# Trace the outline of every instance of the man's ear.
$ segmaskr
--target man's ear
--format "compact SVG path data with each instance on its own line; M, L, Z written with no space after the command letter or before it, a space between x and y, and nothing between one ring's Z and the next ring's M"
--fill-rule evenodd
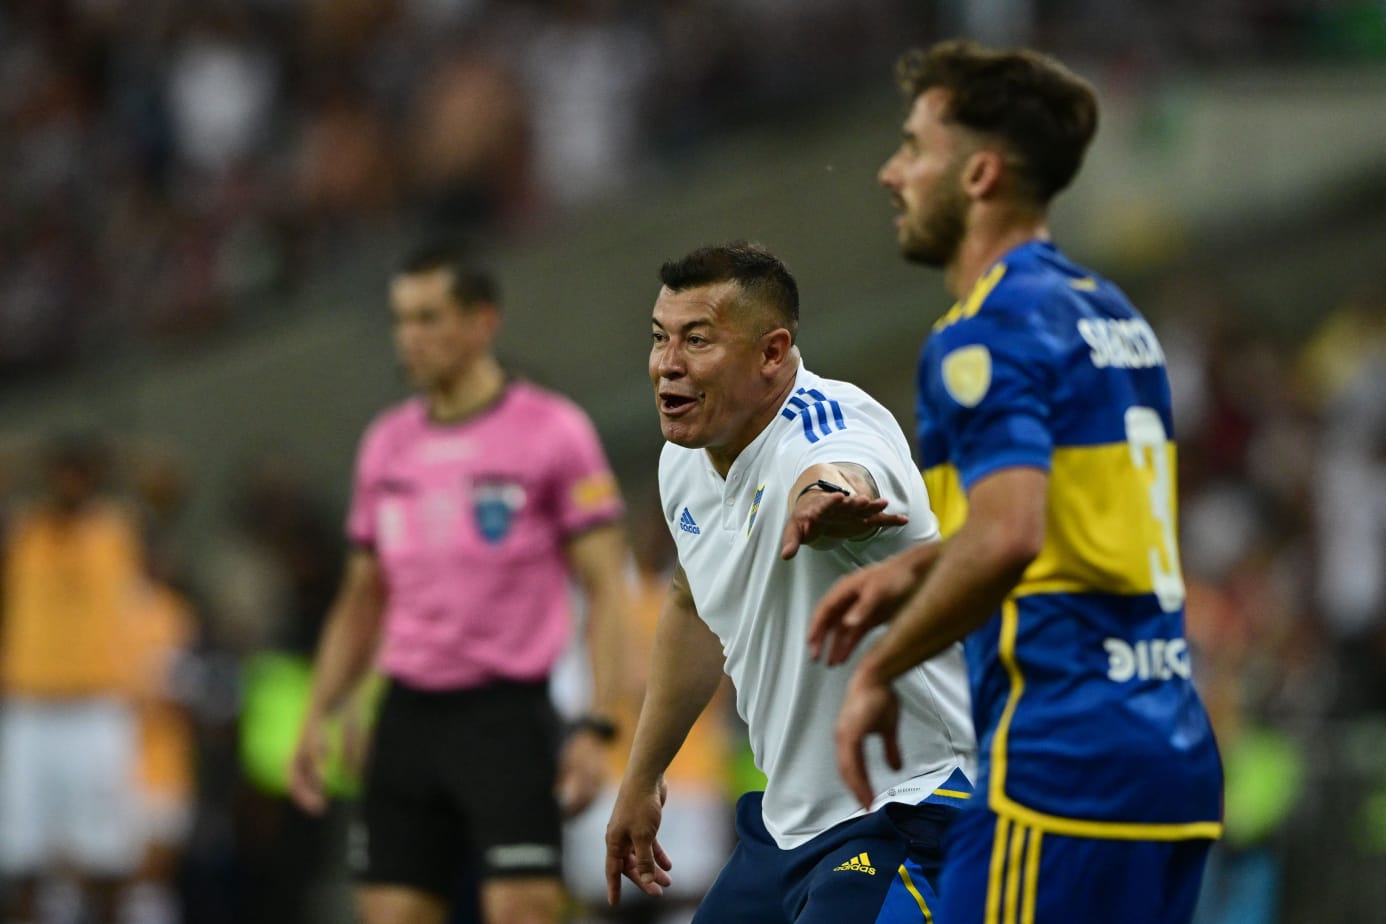
M474 314L476 321L489 340L493 340L497 335L501 326L502 314L500 307L492 302L480 302L469 307L468 311Z
M1006 170L1006 157L1000 150L983 147L971 153L968 157L961 174L961 182L965 195L974 200L986 199L996 194L1000 187Z
M773 374L792 358L793 350L792 336L788 329L780 327L770 331L763 335L761 348L763 370L768 374Z

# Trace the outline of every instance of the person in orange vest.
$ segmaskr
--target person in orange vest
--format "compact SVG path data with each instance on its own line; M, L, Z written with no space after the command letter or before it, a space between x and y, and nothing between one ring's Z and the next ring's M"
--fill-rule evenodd
M141 844L134 784L138 731L131 700L133 655L131 628L135 600L144 581L142 545L136 513L102 494L104 451L98 440L85 436L56 439L44 459L45 492L12 514L4 540L0 620L0 831L0 873L12 883L7 911L12 922L35 921L37 885L59 869L75 872L82 892L101 922L114 923L120 890L139 862Z

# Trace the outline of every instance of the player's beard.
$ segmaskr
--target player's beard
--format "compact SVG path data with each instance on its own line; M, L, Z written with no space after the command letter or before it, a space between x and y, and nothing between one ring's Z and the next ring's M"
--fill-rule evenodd
M907 221L906 234L900 243L902 255L909 261L937 268L945 267L952 261L958 250L965 233L968 201L958 184L961 167L959 163L956 169L943 177L935 185L936 193L931 196L926 210L922 211L917 221Z

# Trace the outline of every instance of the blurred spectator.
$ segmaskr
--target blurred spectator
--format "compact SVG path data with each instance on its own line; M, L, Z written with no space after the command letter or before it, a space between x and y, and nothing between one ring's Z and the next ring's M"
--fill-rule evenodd
M297 462L280 454L268 453L243 466L232 507L231 531L217 541L215 554L208 556L202 580L213 615L213 635L238 657L242 703L234 753L226 755L239 770L232 786L238 869L242 877L240 920L269 924L303 924L334 919L330 898L323 898L325 887L345 874L334 848L344 819L343 809L324 820L303 814L287 797L287 771L309 691L312 654L339 577L341 548L332 519L312 494ZM343 793L343 780L333 779L334 792Z
M192 600L175 588L185 566L172 533L188 495L189 478L179 453L161 442L131 442L125 453L131 490L142 506L148 577L135 603L131 637L134 661L134 699L139 735L136 782L143 850L135 880L125 897L122 924L179 924L185 917L179 882L185 852L194 826L197 797L197 714L205 694L196 652L199 628Z
M196 174L214 179L226 174L258 154L267 140L277 83L276 63L270 49L233 13L234 5L213 5L184 32L173 47L165 89L176 152Z
M212 613L212 633L222 646L244 657L266 649L312 655L325 612L333 597L340 569L340 543L333 519L309 488L306 474L294 459L270 451L241 466L232 498L226 532L213 539L214 554L205 556L200 580Z
M390 144L384 124L350 84L342 83L325 87L316 103L306 115L297 153L297 199L310 227L328 229L349 226L358 218L382 221L394 200L397 180L388 148Z
M1337 403L1351 387L1367 375L1365 367L1381 361L1386 352L1386 288L1377 286L1352 293L1324 319L1305 346L1300 357L1298 372L1317 402L1325 406Z
M142 841L135 784L138 730L131 700L137 656L133 642L145 572L138 522L134 512L104 494L105 448L90 436L55 440L44 457L45 488L41 496L10 519L4 546L3 622L0 626L0 817L0 869L13 883L9 917L22 923L38 920L37 889L44 879L71 868L102 924L115 924L120 890L138 863Z
M1328 622L1339 636L1350 641L1367 640L1386 623L1386 290L1354 298L1329 317L1305 349L1301 367L1323 404L1323 433L1320 469L1315 486L1320 543L1319 596ZM1375 705L1386 709L1385 698Z
M416 98L408 134L413 191L428 221L443 227L470 228L511 220L525 207L530 195L528 116L515 79L482 54L460 54L446 58L426 77Z
M1271 924L1280 919L1278 909L1282 907L1284 870L1283 843L1289 832L1289 820L1304 791L1307 756L1302 745L1284 731L1248 713L1236 672L1232 671L1203 683L1215 725L1226 772L1225 835L1211 850L1204 886L1194 920L1196 924Z
M188 707L194 691L189 688L188 659L196 638L196 620L189 600L153 576L137 603L132 636L135 651L136 703L139 739L136 787L144 846L136 880L127 897L123 924L180 924L183 917L177 886L182 856L192 829L195 798L195 735Z
M655 49L647 31L621 11L622 5L614 0L559 0L551 5L551 15L535 19L520 50L534 134L537 175L544 193L562 205L578 204L608 193L629 180L641 156L643 113L651 87Z
M189 563L176 534L179 519L189 499L192 487L188 461L178 449L162 441L129 439L122 448L121 455L131 494L138 504L143 523L149 570L153 581L173 587L187 588Z
M53 218L35 228L33 236L19 245L10 259L0 256L0 355L0 372L44 370L69 357L76 346L73 334L80 275L64 276L80 264L70 248L60 219Z

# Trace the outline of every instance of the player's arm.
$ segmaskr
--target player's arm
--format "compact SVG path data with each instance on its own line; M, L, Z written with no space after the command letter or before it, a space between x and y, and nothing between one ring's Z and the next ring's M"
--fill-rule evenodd
M865 634L876 626L893 619L899 609L919 588L941 553L942 544L935 540L919 543L885 560L859 569L839 579L819 602L811 619L808 636L810 659L824 658L829 666L845 662Z
M1048 473L1038 468L1018 467L1001 470L981 479L969 493L969 513L962 527L942 548L938 559L918 591L908 600L881 641L866 654L858 670L888 682L915 665L933 657L974 630L998 608L1044 545Z
M566 744L560 767L559 798L564 811L570 815L585 809L598 792L607 766L605 749L616 733L612 721L619 696L619 686L624 675L624 633L630 624L626 566L628 551L623 528L613 523L586 530L568 540L565 550L569 565L585 595L592 683L591 712L577 726Z
M793 558L802 544L815 548L829 548L843 540L858 540L868 537L883 527L904 525L909 521L905 515L884 513L889 501L881 496L876 479L866 467L856 462L814 463L804 469L791 487L787 499L787 516L783 536L781 555L786 559Z
M880 732L886 739L887 755L898 754L894 734L895 701L889 684L902 673L936 655L977 628L1000 606L1039 552L1044 542L1048 476L1041 468L1015 467L1002 469L979 480L968 493L969 513L963 525L944 546L916 592L906 600L880 641L864 654L851 680L837 727L838 764L847 783L864 805L871 802L871 790L864 771L861 746L866 735Z
M316 656L308 706L291 770L291 789L295 801L308 812L320 812L325 806L322 784L323 763L326 757L325 720L344 704L370 668L377 648L386 598L386 583L379 561L372 551L357 548L349 555L341 585L328 615Z
M675 571L658 620L650 656L649 679L622 785L648 788L653 786L672 760L695 722L714 695L723 677L725 659L720 641L698 614L685 573L680 566Z
M663 775L696 720L716 692L724 672L724 655L720 641L699 616L685 575L681 567L676 571L658 620L650 657L649 680L627 765L606 834L607 848L606 873L609 902L614 905L619 899L621 875L625 875L648 894L659 895L669 880L670 859L656 839L665 795Z

